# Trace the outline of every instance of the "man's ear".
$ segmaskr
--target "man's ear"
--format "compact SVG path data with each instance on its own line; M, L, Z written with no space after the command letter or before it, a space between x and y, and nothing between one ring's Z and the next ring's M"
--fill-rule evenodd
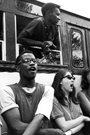
M49 10L46 12L46 16L49 16L51 13Z

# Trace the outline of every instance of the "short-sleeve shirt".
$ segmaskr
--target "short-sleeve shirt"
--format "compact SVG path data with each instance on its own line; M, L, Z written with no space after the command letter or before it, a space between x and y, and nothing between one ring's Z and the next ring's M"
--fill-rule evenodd
M57 99L55 98L54 97L54 101L53 105L54 103L53 107L52 114L51 116L54 120L60 117L64 117L66 121L77 118L78 117L83 114L82 113L82 112L79 104L75 104L71 101L69 104L68 101L66 106L65 106L59 103Z
M55 97L54 99L54 103L52 112L51 117L52 123L54 127L54 128L58 128L58 127L55 122L55 119L62 117L64 117L66 121L77 118L78 117L83 114L82 113L80 106L78 105L80 104L74 104L71 100L70 104L68 101L65 107L64 105L63 105L59 103L57 99ZM74 134L75 135L84 135L83 131L81 129L80 131Z
M42 115L46 116L49 120L51 111L52 110L53 100L54 89L53 88L49 86L45 86L45 89L41 99L38 105L37 109L35 113L35 115L40 114L44 114ZM1 114L10 109L15 108L19 108L19 106L16 102L15 100L15 96L13 90L10 88L12 87L6 86L0 89L0 108ZM24 90L23 87L22 90ZM37 96L36 99L37 101Z

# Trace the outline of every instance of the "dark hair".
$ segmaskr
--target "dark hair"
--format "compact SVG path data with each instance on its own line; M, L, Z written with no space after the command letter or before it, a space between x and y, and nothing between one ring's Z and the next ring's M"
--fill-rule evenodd
M28 53L32 53L34 55L32 51L28 50L23 50L25 51L22 51L16 59L15 63L16 67L20 64L22 57L23 54Z
M68 72L72 72L67 69L60 69L59 72L57 72L54 78L54 80L52 84L52 86L54 89L55 90L54 95L57 99L62 105L66 105L64 98L65 100L65 94L63 90L61 88L61 84L60 83L65 75L67 71ZM73 91L71 92L69 96L76 105L78 102L76 96L76 92L75 87L73 87Z
M82 72L81 85L82 90L85 91L83 90L88 90L89 86L89 82L88 81L87 76L90 72L90 70L88 69L84 69Z
M55 8L58 8L60 11L60 6L56 4L52 3L47 3L43 5L41 10L44 17L47 11L53 12Z

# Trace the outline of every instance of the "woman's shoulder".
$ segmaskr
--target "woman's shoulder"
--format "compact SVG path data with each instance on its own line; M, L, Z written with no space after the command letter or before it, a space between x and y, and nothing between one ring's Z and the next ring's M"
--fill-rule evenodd
M57 97L56 99L55 95L53 101L56 102L58 102Z
M61 104L55 96L53 102L55 106L61 107L62 105Z

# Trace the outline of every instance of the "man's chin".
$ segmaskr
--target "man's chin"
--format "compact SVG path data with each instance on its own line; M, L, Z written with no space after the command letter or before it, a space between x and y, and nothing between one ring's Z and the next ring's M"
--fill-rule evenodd
M28 80L32 80L35 79L36 75L37 74L34 74L32 75L24 77Z

